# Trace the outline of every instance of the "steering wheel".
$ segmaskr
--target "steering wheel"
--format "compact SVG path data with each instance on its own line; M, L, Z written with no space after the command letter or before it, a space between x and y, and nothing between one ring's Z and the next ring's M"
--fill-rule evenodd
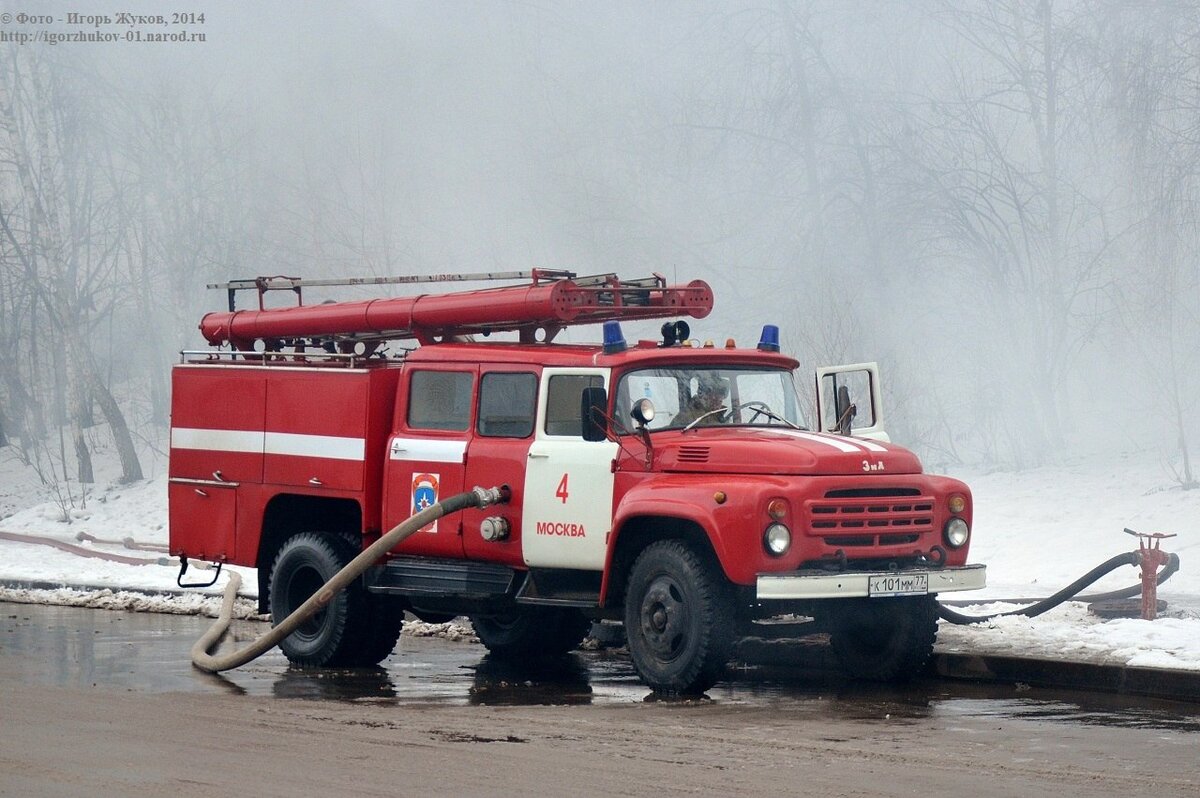
M750 409L754 412L745 423L752 424L760 416L765 415L769 418L779 418L764 401L753 400L738 404L730 410L727 417L729 421L732 421L735 415L744 409Z

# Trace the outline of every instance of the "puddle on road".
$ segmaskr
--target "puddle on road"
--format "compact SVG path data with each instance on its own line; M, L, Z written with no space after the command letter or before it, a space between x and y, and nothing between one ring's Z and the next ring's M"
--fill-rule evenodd
M291 668L277 649L242 668L214 677L190 666L190 646L212 624L209 618L0 603L0 668L23 682L150 692L225 692L282 698L391 703L437 703L492 706L612 704L657 701L638 681L626 655L609 651L579 652L523 670L490 657L480 645L403 635L397 649L379 669L308 671ZM901 688L848 682L825 668L819 651L796 649L745 652L753 664L741 663L704 698L672 702L684 708L704 706L777 708L795 715L898 724L973 718L1020 719L1041 722L1200 732L1200 707L1184 702L968 682L922 681ZM234 622L235 646L243 646L267 628L262 623Z

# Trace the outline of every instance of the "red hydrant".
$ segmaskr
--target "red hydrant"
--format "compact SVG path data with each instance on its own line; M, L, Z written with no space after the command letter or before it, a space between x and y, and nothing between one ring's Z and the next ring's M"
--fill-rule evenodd
M1141 596L1142 618L1146 620L1155 620L1157 613L1157 570L1169 562L1169 554L1160 549L1161 539L1177 536L1172 533L1142 533L1126 528L1125 532L1139 538L1139 549L1141 572Z

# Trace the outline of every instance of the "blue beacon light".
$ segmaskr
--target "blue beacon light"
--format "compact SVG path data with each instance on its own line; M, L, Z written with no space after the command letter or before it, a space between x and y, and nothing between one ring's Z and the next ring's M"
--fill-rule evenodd
M619 322L615 321L608 321L603 323L603 350L607 355L624 351L628 347L620 327Z
M779 335L779 328L775 325L768 324L763 327L760 339L758 343L757 348L762 351L776 352L780 352Z

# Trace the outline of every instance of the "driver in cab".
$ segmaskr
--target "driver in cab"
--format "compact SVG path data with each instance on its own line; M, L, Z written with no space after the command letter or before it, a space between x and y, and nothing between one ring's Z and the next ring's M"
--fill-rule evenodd
M724 423L723 413L713 412L724 408L729 389L726 381L713 374L705 374L698 377L696 391L689 399L685 408L672 419L671 426L686 426L702 418L700 425L720 424Z

